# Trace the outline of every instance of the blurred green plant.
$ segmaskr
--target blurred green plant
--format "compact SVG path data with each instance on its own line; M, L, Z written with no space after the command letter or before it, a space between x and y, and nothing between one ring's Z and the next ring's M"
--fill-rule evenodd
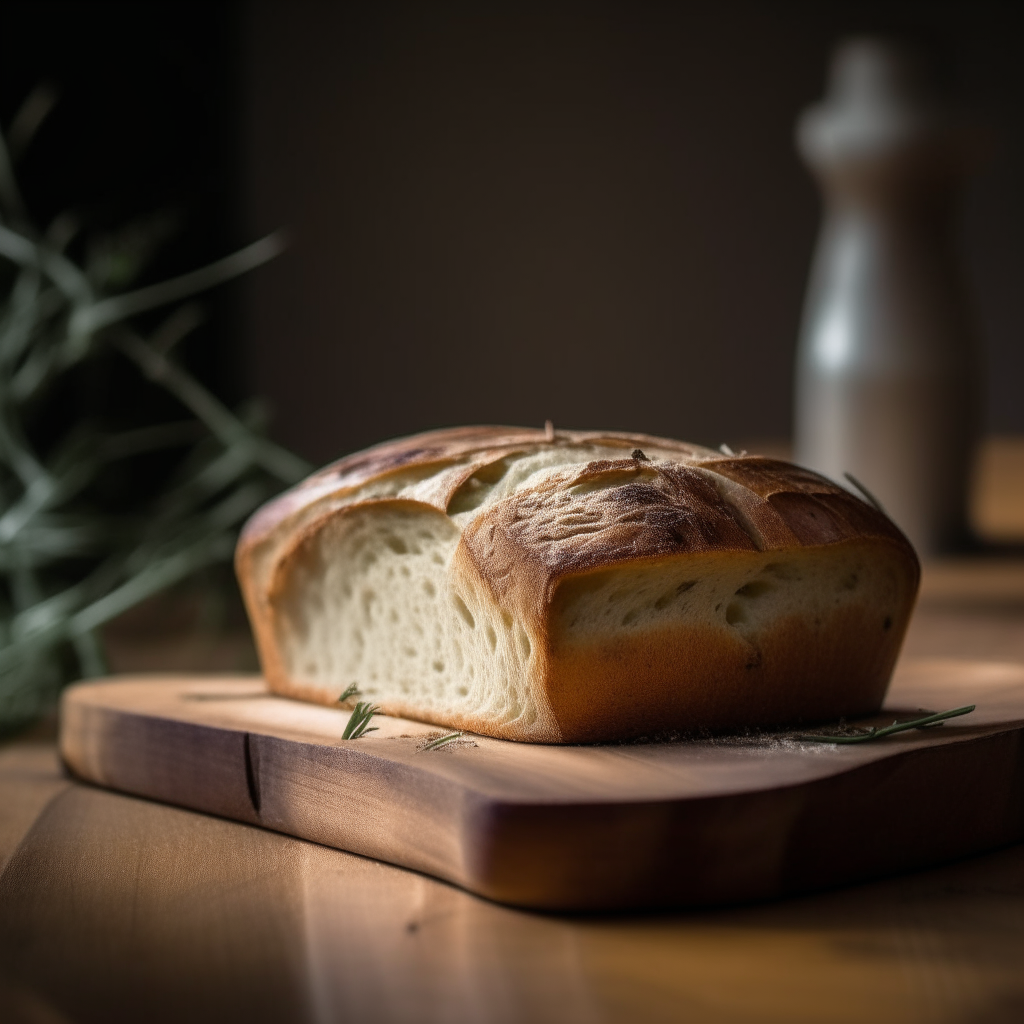
M100 627L136 604L205 567L231 558L240 523L265 499L309 473L310 465L262 436L258 410L232 412L172 357L173 349L203 321L202 308L187 299L267 262L282 250L282 239L274 234L193 273L128 292L167 229L166 219L152 218L92 243L80 265L67 254L76 231L71 217L60 217L43 233L32 226L14 174L14 159L24 153L51 102L37 90L11 123L12 147L0 132L0 732L20 727L51 706L65 682L105 672ZM125 359L138 371L138 387L156 386L173 397L186 414L171 422L112 430L95 414L63 422L59 408L70 388L87 386L83 365ZM157 486L138 486L141 501L114 501L99 483L112 472L145 482L157 459ZM145 334L130 323L134 317L178 303L155 329Z

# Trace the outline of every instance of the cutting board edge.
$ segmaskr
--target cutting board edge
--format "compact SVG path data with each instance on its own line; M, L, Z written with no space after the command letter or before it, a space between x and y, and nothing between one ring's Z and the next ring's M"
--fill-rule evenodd
M304 749L308 761L324 765L324 753L360 767L359 778L373 777L365 770L385 759L344 746L332 747L99 707L70 699L62 721L61 752L71 771L80 778L136 795L263 827L437 876L496 902L547 911L605 911L670 906L705 906L762 900L845 884L967 856L1024 838L1024 821L1009 821L1005 828L932 858L922 856L803 877L791 867L794 855L793 833L815 794L874 773L884 778L899 773L900 765L924 760L946 748L995 744L1009 736L1011 749L997 764L989 755L966 759L990 767L993 778L1014 779L1011 803L1024 808L1024 723L941 746L898 751L883 760L849 768L825 778L774 789L680 799L579 804L514 802L490 797L448 780L445 793L430 805L455 810L432 842L423 843L424 814L411 814L404 831L393 823L375 831L342 825L310 827L310 816L296 819L293 804L302 804L288 788L287 775L271 762L258 767L265 801L267 780L279 786L277 815L269 817L253 800L252 754L267 744ZM710 879L703 892L668 884L684 867L650 863L637 856L637 835L647 835L647 850L677 848L681 817L693 835L695 813L722 845L722 820L732 820L733 833L726 832L726 850L743 850L756 838L735 833L736 821L755 829L767 806L768 816L787 825L764 844L759 864L746 864L744 883ZM98 760L97 748L128 726L133 731L143 717L162 734L176 733L160 759L150 734L141 747L150 754L150 781L129 778L108 759L117 742ZM182 737L191 730L204 753L201 774L209 784L211 763L221 773L222 789L216 801L181 795ZM726 869L729 858L713 850L689 874ZM608 849L600 833L628 837L632 850ZM579 868L596 852L608 871L587 874ZM424 796L414 785L398 793L407 808ZM539 827L554 815L563 830ZM414 780L415 770L402 764L398 775ZM383 806L394 805L396 792L381 794ZM439 787L439 778L430 775L428 785ZM660 880L643 891L644 879Z

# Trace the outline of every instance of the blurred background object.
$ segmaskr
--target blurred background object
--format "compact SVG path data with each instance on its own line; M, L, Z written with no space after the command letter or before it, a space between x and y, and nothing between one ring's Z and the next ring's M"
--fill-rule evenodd
M797 361L794 460L849 486L866 486L924 555L962 547L967 539L968 481L978 434L978 358L961 265L958 220L963 179L981 155L982 137L936 92L923 55L882 39L861 38L844 42L832 60L828 95L799 118L798 149L823 188L825 214L811 272Z
M993 436L983 439L975 458L971 491L970 521L977 534L989 543L1007 546L1020 545L1024 537L1024 436Z

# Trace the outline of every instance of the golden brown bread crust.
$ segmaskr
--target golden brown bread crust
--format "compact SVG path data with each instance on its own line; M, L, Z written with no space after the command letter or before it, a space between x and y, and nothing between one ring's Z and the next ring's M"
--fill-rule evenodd
M275 596L324 525L376 502L389 509L403 504L446 517L476 475L509 456L557 447L620 449L622 458L601 458L553 471L486 507L465 522L453 562L454 571L478 581L504 615L522 624L533 643L538 695L537 719L531 725L491 723L452 711L438 715L399 699L383 700L384 710L510 738L554 742L584 742L679 729L726 729L869 713L880 705L907 625L919 576L918 560L905 537L880 511L822 477L786 463L757 456L728 456L691 444L639 434L529 430L524 428L464 427L398 439L338 461L264 507L246 524L235 559L267 679L276 691L330 703L325 689L309 685L289 670L280 652ZM849 606L823 607L813 622L793 616L752 645L734 630L708 627L618 633L583 644L571 638L560 616L569 594L599 574L625 566L669 567L711 557L726 572L731 558L772 568L774 554L811 558L823 551L849 550L859 558L892 567L894 612Z

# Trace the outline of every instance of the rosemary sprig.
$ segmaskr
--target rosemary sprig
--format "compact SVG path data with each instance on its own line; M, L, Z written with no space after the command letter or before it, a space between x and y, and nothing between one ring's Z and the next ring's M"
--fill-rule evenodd
M850 744L874 741L896 733L913 729L925 729L949 719L967 714L975 710L976 705L969 705L903 722L894 721L892 725L880 728L873 727L846 735L822 735L818 734L798 735L793 739L804 742L815 742L837 744Z
M854 475L848 472L844 472L844 477L860 492L863 497L883 515L887 515L884 508L874 494L867 489Z
M351 699L360 695L361 693L356 683L351 683L339 697L337 702L343 704Z
M440 749L462 738L464 732L460 731L453 732L436 737L427 743L422 747L423 751Z
M372 731L377 731L377 727L368 726L373 716L382 713L377 705L361 701L356 703L344 730L342 736L342 740L357 739Z

